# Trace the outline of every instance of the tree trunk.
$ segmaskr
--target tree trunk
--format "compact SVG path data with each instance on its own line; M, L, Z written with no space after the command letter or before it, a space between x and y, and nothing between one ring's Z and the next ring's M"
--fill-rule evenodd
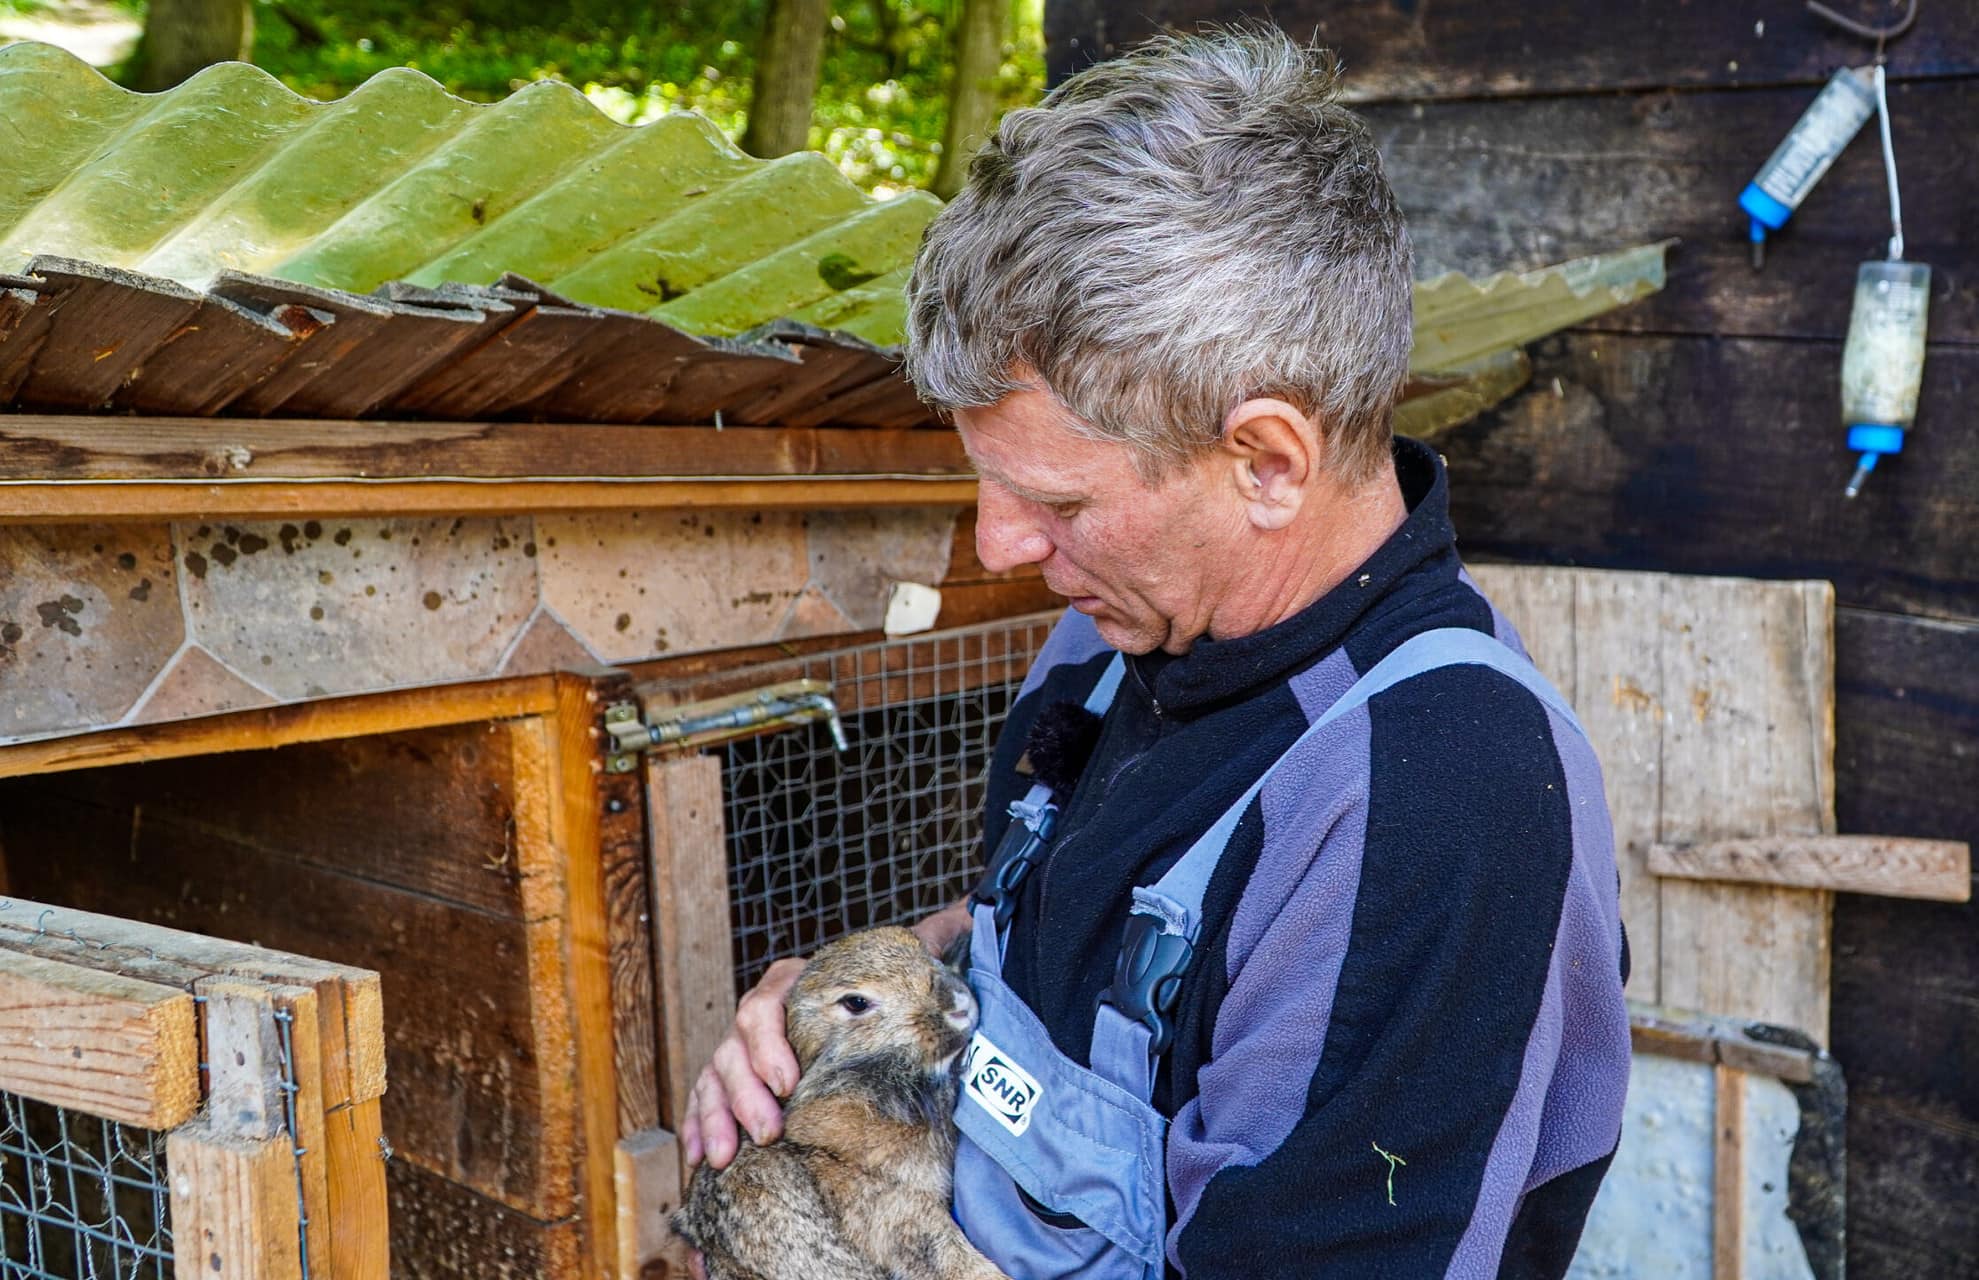
M829 0L771 0L763 41L756 68L752 100L742 146L745 151L764 159L802 150L808 143L813 98L818 84L829 13Z
M956 46L955 72L943 142L943 153L932 189L944 199L951 198L960 190L966 178L969 161L990 132L996 114L995 79L1000 66L1008 0L961 0Z
M149 92L167 90L214 62L249 59L253 32L251 6L248 0L151 0L142 37L130 63L126 78L133 89Z

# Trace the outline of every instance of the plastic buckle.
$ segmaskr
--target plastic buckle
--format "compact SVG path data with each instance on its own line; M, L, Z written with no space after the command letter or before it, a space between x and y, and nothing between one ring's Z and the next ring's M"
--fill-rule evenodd
M1055 824L1056 806L1049 804L1031 805L1019 800L1010 806L1012 821L1000 842L989 886L977 894L977 899L993 907L995 925L1000 930L1007 926L1015 911L1018 890L1037 863L1038 857Z
M1193 946L1185 936L1167 930L1160 918L1137 911L1129 917L1112 985L1100 994L1101 1003L1110 1004L1127 1017L1148 1027L1151 1034L1150 1052L1157 1057L1166 1052L1173 1038L1172 1014L1178 1003L1182 979L1193 961Z

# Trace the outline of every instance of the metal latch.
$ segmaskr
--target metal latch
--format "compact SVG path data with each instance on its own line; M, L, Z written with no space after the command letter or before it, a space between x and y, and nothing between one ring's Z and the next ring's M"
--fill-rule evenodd
M638 752L657 747L682 749L714 744L766 730L825 720L837 751L844 752L850 748L829 684L820 680L807 679L780 683L738 694L660 710L651 722L641 722L636 705L629 702L611 704L605 711L605 725L612 739L613 753L607 758L607 769L618 774L634 770Z

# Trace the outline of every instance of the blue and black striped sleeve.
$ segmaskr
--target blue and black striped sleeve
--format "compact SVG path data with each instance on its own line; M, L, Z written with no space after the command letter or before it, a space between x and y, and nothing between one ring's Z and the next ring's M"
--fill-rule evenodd
M1260 857L1237 906L1222 955L1227 983L1192 1099L1173 1117L1167 1170L1175 1214L1169 1260L1191 1280L1270 1276L1562 1276L1618 1133L1628 1054L1613 849L1598 767L1579 735L1515 681L1481 667L1432 671L1387 691L1308 742L1265 790L1247 821L1262 823ZM1341 653L1302 677L1301 701L1323 707L1355 674Z

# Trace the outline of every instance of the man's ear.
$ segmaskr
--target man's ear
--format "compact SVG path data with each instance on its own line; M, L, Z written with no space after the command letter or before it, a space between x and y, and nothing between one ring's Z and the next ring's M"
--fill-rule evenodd
M1324 439L1316 423L1292 404L1271 397L1243 401L1226 417L1221 445L1230 478L1253 526L1265 531L1286 527L1298 513L1318 478L1323 461Z

